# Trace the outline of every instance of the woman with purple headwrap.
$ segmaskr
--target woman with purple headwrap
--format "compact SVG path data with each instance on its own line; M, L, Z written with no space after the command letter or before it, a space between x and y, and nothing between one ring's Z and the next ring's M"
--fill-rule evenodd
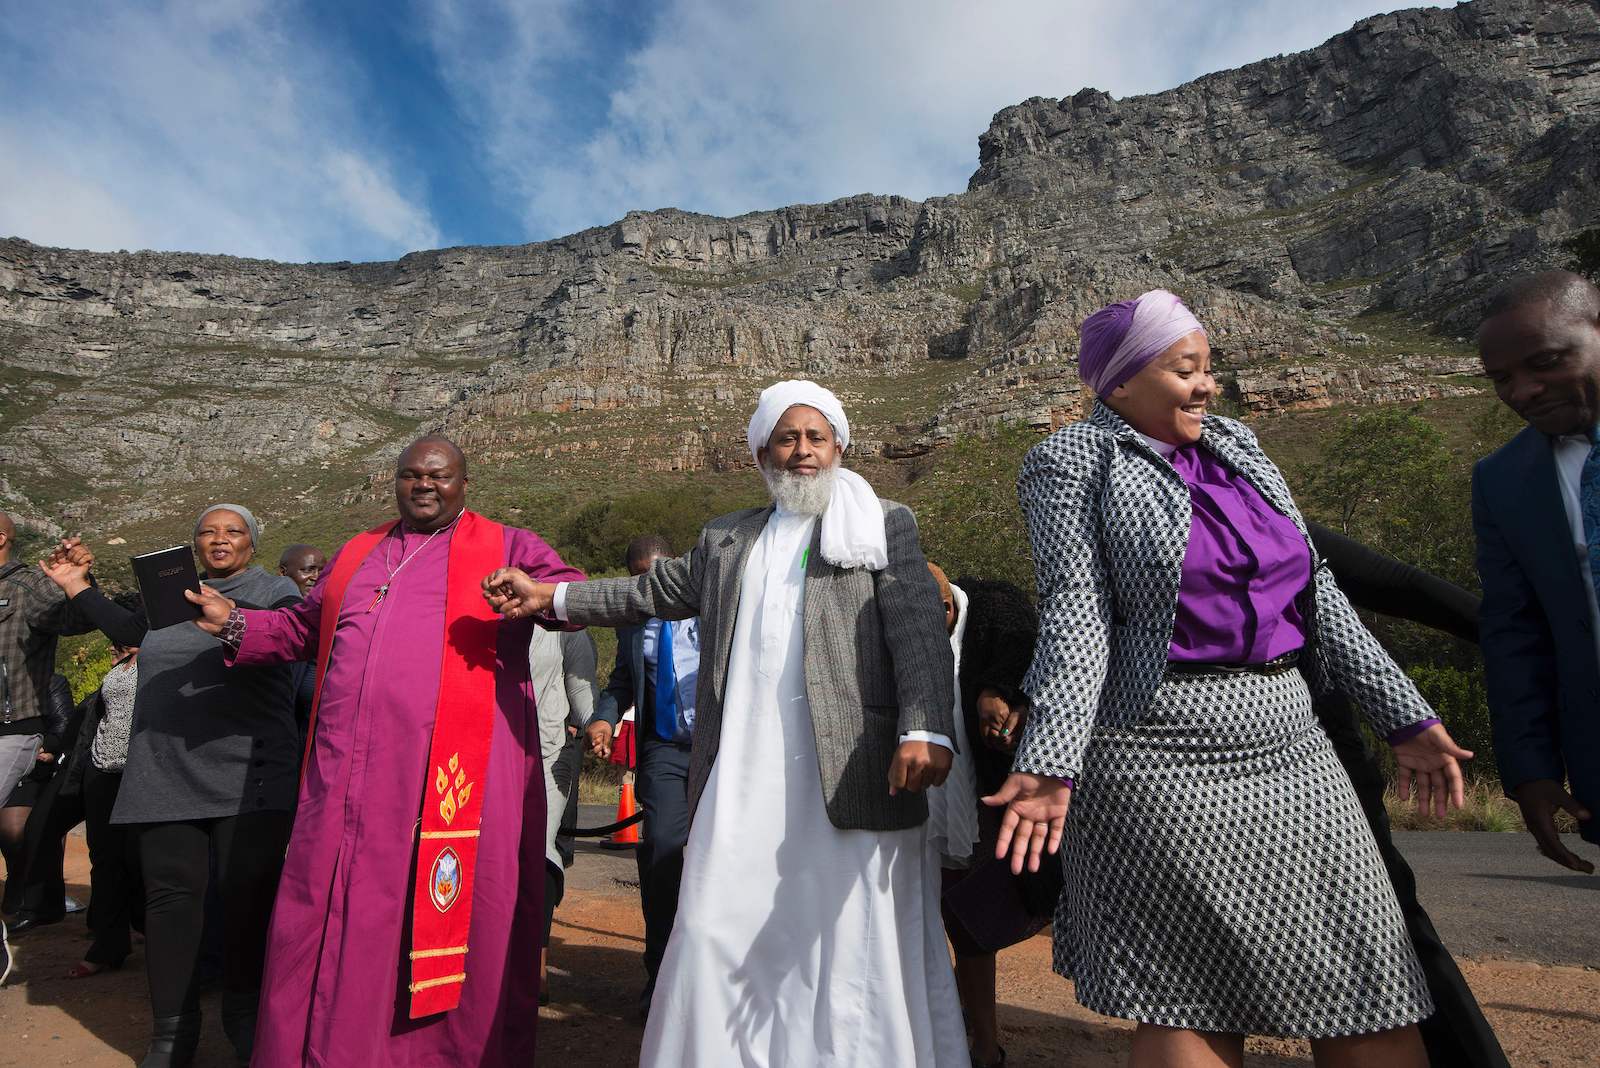
M1314 550L1282 476L1241 423L1206 413L1215 390L1206 330L1175 295L1157 290L1098 311L1083 324L1079 371L1098 399L1090 418L1062 429L1029 452L1018 489L1032 540L1040 602L1038 645L1024 688L1033 705L1010 777L989 803L1007 805L999 843L1016 870L1061 847L1067 880L1056 920L1055 969L1075 980L1079 1002L1100 1013L1137 1020L1132 1064L1241 1065L1245 1034L1309 1037L1318 1065L1427 1065L1416 1025L1433 1007L1383 865L1348 778L1312 712L1312 694L1337 689L1353 698L1398 759L1401 792L1439 811L1461 803L1460 750L1406 677L1361 624Z

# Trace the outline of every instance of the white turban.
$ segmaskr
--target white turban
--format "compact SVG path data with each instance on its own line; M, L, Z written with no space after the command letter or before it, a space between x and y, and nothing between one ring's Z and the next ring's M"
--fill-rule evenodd
M839 465L832 494L821 520L821 551L825 561L846 568L864 566L873 571L882 570L888 563L884 518L880 501L864 477ZM830 391L810 381L790 380L771 385L763 391L748 428L748 443L752 455L759 462L758 450L766 446L778 421L789 408L802 404L820 411L831 425L842 452L849 445L849 424L838 398Z

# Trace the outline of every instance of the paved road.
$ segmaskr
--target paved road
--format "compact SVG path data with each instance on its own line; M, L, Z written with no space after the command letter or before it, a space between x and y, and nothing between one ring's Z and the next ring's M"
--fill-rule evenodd
M1600 967L1600 877L1571 872L1537 855L1531 837L1523 833L1462 832L1412 832L1396 834L1396 841L1418 875L1419 895L1446 944L1458 955L1517 959L1546 963ZM1600 864L1600 850L1570 836L1568 847Z
M1567 872L1535 853L1531 837L1521 833L1457 832L1401 832L1395 838L1417 874L1420 897L1446 944L1458 955L1600 967L1600 877ZM609 851L591 842L581 842L576 865L567 873L571 884L590 892L635 895L638 875L631 850ZM598 826L614 820L614 807L582 805L581 825ZM1600 864L1600 849L1572 839L1568 847Z

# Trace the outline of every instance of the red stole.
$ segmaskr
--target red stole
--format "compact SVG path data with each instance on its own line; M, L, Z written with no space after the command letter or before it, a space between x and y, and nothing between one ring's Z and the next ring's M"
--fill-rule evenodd
M471 915L473 881L483 795L494 722L496 645L499 617L481 596L481 578L504 564L504 527L466 510L450 536L442 665L422 808L412 902L410 1017L414 1019L453 1009L459 1004ZM320 616L316 690L308 732L307 761L314 746L316 717L344 593L357 568L397 524L392 521L347 541L325 582Z

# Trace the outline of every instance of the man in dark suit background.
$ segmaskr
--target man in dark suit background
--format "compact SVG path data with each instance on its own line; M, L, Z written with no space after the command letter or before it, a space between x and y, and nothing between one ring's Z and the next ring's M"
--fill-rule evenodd
M699 655L699 619L693 617L676 621L651 620L640 626L618 628L615 664L587 731L590 749L602 758L608 755L618 720L630 708L634 709L637 744L636 793L644 813L644 837L636 851L642 911L644 915L646 984L640 998L639 1013L647 1016L660 964L676 917L683 866L683 851L689 831L688 779ZM669 542L658 534L636 537L626 549L625 564L631 576L643 575L657 559L673 557ZM673 691L672 708L658 699L665 685ZM661 657L664 627L672 655ZM663 675L663 666L671 664L671 676Z
M1600 576L1600 444L1595 443L1600 414L1600 290L1576 274L1555 270L1513 279L1492 296L1478 338L1483 365L1499 397L1530 425L1474 467L1473 513L1482 590L1481 637L1498 762L1505 791L1517 801L1542 854L1567 868L1593 873L1594 865L1564 846L1553 819L1558 808L1574 816L1585 841L1600 844L1600 824L1591 817L1600 797L1600 621L1595 579Z

